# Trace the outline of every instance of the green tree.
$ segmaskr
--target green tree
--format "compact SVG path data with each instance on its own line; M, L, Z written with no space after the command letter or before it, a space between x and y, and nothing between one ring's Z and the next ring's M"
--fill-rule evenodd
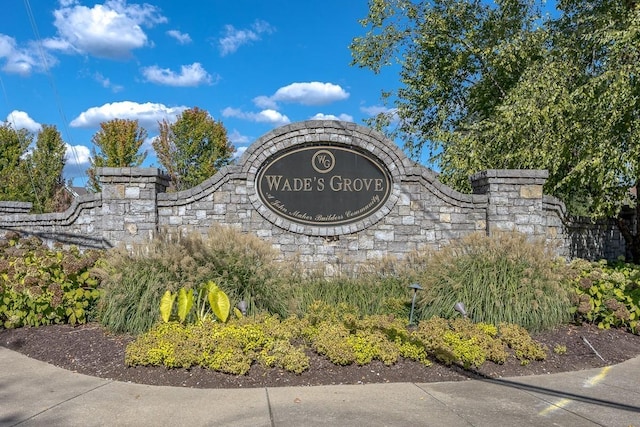
M15 130L13 126L9 123L3 123L0 128L0 200L9 201L31 201L28 196L32 193L26 191L28 182L23 163L22 157L26 152L33 139L33 135L25 129Z
M182 112L174 123L170 124L166 119L159 123L160 135L154 140L153 145L161 164L170 176L173 188L178 191L190 188L199 184L216 173L223 166L229 163L234 150L228 139L226 130L221 121L216 121L204 110L195 107Z
M140 154L139 151L147 136L147 132L144 128L140 127L137 120L119 119L114 119L100 124L100 130L92 137L92 141L95 146L92 150L91 165L88 170L89 180L89 189L96 191L100 191L100 186L96 172L96 168L101 167L136 167L141 165L146 156L146 152ZM95 147L101 151L98 152Z
M485 168L547 168L551 174L544 190L565 200L570 211L595 217L615 217L636 262L640 262L640 239L638 233L618 216L625 203L640 208L630 190L640 184L640 83L640 8L637 0L559 0L557 18L542 18L542 1L500 0L492 4L468 0L434 0L415 4L408 0L373 0L370 4L370 13L361 23L370 29L365 36L354 39L351 47L355 64L379 72L383 66L397 62L400 67L401 86L396 92L385 93L386 100L396 108L398 124L391 134L406 140L408 149L415 153L426 148L442 173L442 179L460 189L468 189L468 175ZM380 129L392 121L387 113L371 121Z
M27 155L23 164L29 177L30 185L28 189L29 197L33 203L33 211L37 213L46 212L57 210L57 200L60 190L64 187L63 170L65 163L66 146L55 126L45 125L38 134L35 147L31 153Z

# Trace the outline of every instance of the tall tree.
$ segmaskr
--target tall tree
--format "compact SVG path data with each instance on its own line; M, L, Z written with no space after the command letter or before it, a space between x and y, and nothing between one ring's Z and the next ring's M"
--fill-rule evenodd
M24 169L22 157L26 152L33 139L33 135L26 130L17 130L9 123L0 124L0 200L9 201L29 201L29 193L25 192L28 184L28 180Z
M551 173L545 190L563 199L572 212L598 217L617 217L623 205L630 204L640 211L636 198L628 189L640 184L640 9L638 0L558 0L558 17L544 20L540 13L542 1L501 0L492 5L484 2L467 0L434 0L415 4L408 0L372 0L368 17L361 22L371 29L364 37L353 39L354 64L376 71L399 57L402 87L386 99L394 102L399 120L395 135L405 139L410 150L428 149L446 181L462 189L468 188L467 175L485 168L545 168ZM637 231L618 217L618 224L636 263L640 261L640 239ZM390 123L387 114L372 121L378 128Z
M400 88L396 91L383 92L383 99L394 108L388 113L383 113L370 122L380 129L397 120L393 136L401 137L413 155L427 148L432 158L448 146L452 138L464 133L470 125L490 115L514 85L530 63L541 55L544 48L541 43L546 37L546 31L539 25L540 19L537 2L524 0L503 0L494 5L479 0L438 0L415 2L411 0L371 0L369 16L359 22L369 29L365 36L355 38L351 46L354 65L369 68L378 74L386 65L400 65Z
M33 202L33 211L39 213L57 210L57 203L56 196L64 185L63 175L62 175L65 162L66 145L62 139L60 134L55 126L44 125L37 137L35 146L32 152L25 157L24 165L29 176L30 185L29 190L30 198Z
M154 140L153 145L161 164L167 171L170 176L172 185L177 191L187 189L199 184L216 173L223 166L229 163L234 150L228 139L226 130L221 121L216 121L204 110L195 107L182 112L174 123L169 123L166 119L159 123L160 135Z
M100 186L96 172L96 168L101 167L133 167L140 166L146 157L146 153L138 153L147 136L147 132L144 128L140 127L137 120L119 119L114 119L100 124L100 130L91 138L94 145L92 150L91 165L88 170L89 180L89 189L96 191L100 191ZM99 148L99 153L95 147Z

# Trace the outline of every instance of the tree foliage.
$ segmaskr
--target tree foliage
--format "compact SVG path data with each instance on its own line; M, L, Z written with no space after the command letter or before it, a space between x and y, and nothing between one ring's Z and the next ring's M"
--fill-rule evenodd
M17 130L9 123L3 123L0 127L0 200L9 201L29 201L28 196L25 192L28 180L24 173L22 157L26 152L33 139L33 135L26 130Z
M70 204L70 199L64 192L63 171L65 164L65 158L66 146L55 126L44 125L37 135L36 144L31 148L34 135L25 129L17 130L10 123L0 124L0 192L0 200L32 202L32 212L39 213L64 210Z
M147 132L144 128L140 127L137 120L121 119L114 119L100 124L100 130L91 138L94 145L92 152L91 165L88 171L90 189L94 191L100 191L100 186L96 172L96 168L101 167L135 167L140 166L146 157L146 153L138 153L147 136ZM98 152L95 147L101 150Z
M402 138L414 154L426 149L442 173L441 178L459 189L469 190L468 175L487 168L541 168L551 172L544 191L562 199L572 213L600 217L616 217L625 204L638 205L630 189L640 184L640 3L636 0L558 0L557 14L552 17L542 15L544 1L538 0L496 0L493 4L471 0L435 0L416 3L408 0L371 0L369 16L360 22L369 29L365 36L355 38L351 46L355 64L379 72L383 66L396 63L400 66L400 89L385 96L395 109L372 120L372 124L382 129L392 123L397 124L389 135ZM620 219L619 225L636 261L640 261L640 238Z
M195 107L182 112L174 123L169 123L166 119L159 123L160 135L154 140L153 145L161 164L170 176L173 189L178 191L190 188L199 184L216 173L223 166L230 162L234 149L228 140L226 130L221 121L216 121L204 110Z
M63 172L65 161L66 146L56 126L44 125L38 134L33 152L26 156L24 163L31 183L30 191L33 202L33 211L38 213L55 211L60 209L59 200L62 195L60 190L64 187Z

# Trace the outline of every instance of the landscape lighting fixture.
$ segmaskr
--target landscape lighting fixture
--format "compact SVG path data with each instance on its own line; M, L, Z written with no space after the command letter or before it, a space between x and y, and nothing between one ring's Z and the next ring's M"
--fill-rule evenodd
M247 302L244 300L242 300L238 302L237 307L239 309L243 316L246 316L247 312L248 306Z
M415 303L417 291L423 289L419 284L415 283L412 284L407 287L412 288L414 292L413 295L411 308L409 321L409 325L413 325L413 319Z
M456 302L454 306L454 310L455 310L461 314L465 320L467 317L467 313L464 304L461 302Z

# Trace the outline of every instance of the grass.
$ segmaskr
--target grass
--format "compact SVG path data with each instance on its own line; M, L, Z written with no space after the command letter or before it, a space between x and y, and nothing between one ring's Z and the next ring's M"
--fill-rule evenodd
M243 299L249 303L249 315L260 313L276 314L283 318L292 315L302 316L318 301L336 307L341 304L354 308L363 315L389 314L408 320L412 294L409 284L417 282L425 289L419 292L414 320L426 320L434 316L448 318L458 316L453 307L458 300L466 305L471 321L497 324L503 322L514 323L533 331L549 328L570 320L570 305L565 265L550 254L543 242L530 241L523 235L512 233L500 233L493 236L471 235L440 250L413 254L401 260L390 258L359 268L358 272L344 273L337 277L326 278L318 273L303 272L295 262L279 263L273 248L255 236L224 227L214 227L207 236L162 234L158 239L136 248L133 252L109 251L106 258L108 271L103 282L104 292L100 306L100 317L103 324L113 331L139 333L147 330L159 320L158 309L160 298L166 290L175 291L181 287L193 287L213 279L229 296L233 306Z
M389 314L408 319L411 294L407 286L400 278L388 276L380 276L370 273L366 273L358 276L349 276L329 278L320 278L308 279L299 290L297 297L298 303L298 312L303 315L314 302L319 301L335 306L342 303L355 308L364 315Z
M101 272L103 292L98 309L98 316L102 324L114 332L127 332L138 334L147 330L159 320L159 301L166 290L174 292L180 288L196 288L202 283L212 280L229 295L233 305L243 299L249 303L249 314L263 311L284 316L288 314L287 303L291 300L292 284L289 279L296 277L284 265L274 262L274 250L267 244L256 237L240 233L228 228L213 227L206 238L196 234L180 235L163 232L153 241L135 246L131 252L119 249L106 252L104 261L105 267Z
M435 316L449 318L455 316L454 306L456 302L464 302L471 320L495 324L503 322L514 323L532 331L547 329L569 321L571 304L569 297L568 269L563 261L558 259L550 253L543 242L528 240L526 236L516 233L497 233L490 237L475 234L462 239L439 251L425 255L428 274L423 274L422 283L426 291L419 293L419 318L426 319Z

